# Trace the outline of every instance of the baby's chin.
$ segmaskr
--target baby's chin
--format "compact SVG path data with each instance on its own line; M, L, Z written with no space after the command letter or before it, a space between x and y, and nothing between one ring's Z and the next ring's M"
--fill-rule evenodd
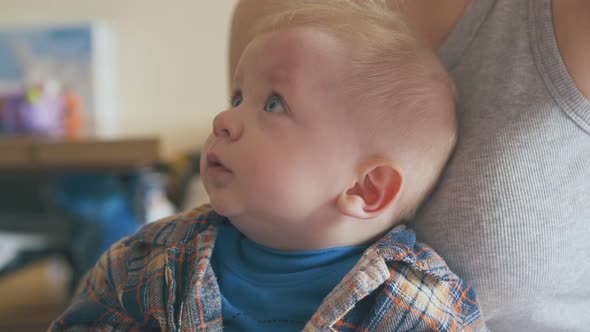
M217 214L229 218L241 216L242 210L237 204L233 204L223 199L215 199L215 197L210 197L210 203L213 208Z

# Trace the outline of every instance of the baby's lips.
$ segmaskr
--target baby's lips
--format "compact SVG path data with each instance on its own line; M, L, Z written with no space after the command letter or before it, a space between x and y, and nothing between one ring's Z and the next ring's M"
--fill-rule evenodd
M216 154L212 152L208 152L206 156L207 161L207 165L210 167L222 167L228 170L229 172L229 170L224 164L221 160Z

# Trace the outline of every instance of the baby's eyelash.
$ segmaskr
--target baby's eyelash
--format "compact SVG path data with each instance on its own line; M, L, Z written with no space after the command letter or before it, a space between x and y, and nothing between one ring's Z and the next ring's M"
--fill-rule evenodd
M230 96L229 101L230 105L231 103L232 105L235 100L235 99L239 97L241 98L242 96L242 92L239 90L235 90Z

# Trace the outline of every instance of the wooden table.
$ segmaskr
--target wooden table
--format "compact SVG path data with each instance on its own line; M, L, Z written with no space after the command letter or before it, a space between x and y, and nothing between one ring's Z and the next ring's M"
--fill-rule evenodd
M159 150L159 139L152 138L113 139L109 140L99 139L88 139L72 141L42 139L38 138L0 138L0 171L24 171L35 170L40 171L63 170L82 170L127 169L132 170L153 165L160 161Z

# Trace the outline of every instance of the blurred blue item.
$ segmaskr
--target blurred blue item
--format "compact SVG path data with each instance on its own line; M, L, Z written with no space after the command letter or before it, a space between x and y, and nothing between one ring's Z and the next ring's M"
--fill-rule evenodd
M86 223L95 223L100 225L102 237L94 257L88 257L90 267L94 264L102 254L114 243L124 237L136 232L141 224L142 217L138 215L135 203L138 185L141 181L141 175L131 175L122 180L121 175L95 173L93 174L80 174L63 176L56 180L54 187L56 204L74 216Z

